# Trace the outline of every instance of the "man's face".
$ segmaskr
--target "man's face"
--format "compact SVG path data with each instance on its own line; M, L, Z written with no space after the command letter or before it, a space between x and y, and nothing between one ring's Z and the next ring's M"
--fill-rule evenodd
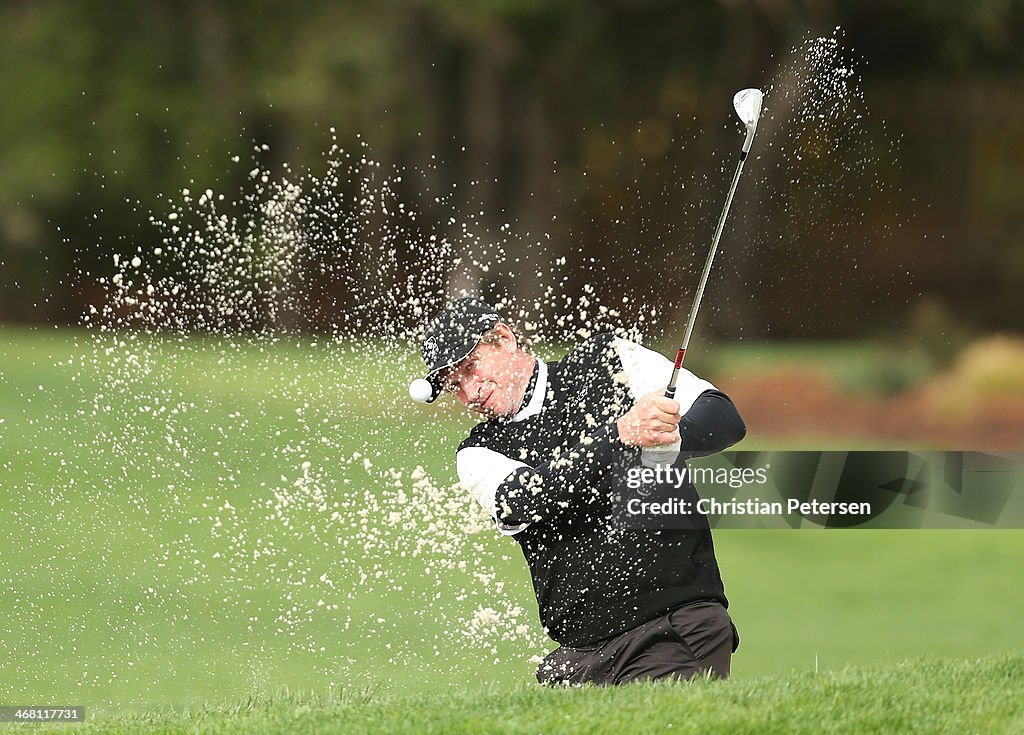
M511 342L504 340L495 344L480 343L465 359L448 370L443 379L445 388L469 409L490 417L515 415L522 403L532 370L533 359L516 348L514 338Z

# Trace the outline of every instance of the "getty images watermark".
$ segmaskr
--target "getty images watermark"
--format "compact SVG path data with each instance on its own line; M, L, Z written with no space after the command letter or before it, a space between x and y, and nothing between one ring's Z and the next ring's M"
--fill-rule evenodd
M768 487L771 464L758 467L700 467L659 465L654 467L637 466L625 468L621 491L617 496L617 515L624 526L638 528L708 528L708 517L735 516L831 516L836 515L871 516L871 502L829 502L812 499L791 498L776 500L763 500L757 496L745 498L722 497L724 491L756 490L758 486ZM704 496L697 492L695 485L703 490Z
M1024 453L865 451L728 451L704 457L676 461L673 465L634 466L632 457L613 468L612 519L620 527L637 529L738 528L1024 528Z

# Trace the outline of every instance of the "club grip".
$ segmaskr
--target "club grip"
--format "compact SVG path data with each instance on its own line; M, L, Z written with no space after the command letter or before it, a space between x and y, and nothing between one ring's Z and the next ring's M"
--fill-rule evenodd
M686 350L686 344L689 338L689 327L685 338L684 336L684 342L678 351L668 386L665 393L665 398L673 399L676 392L676 383L680 369L683 363Z

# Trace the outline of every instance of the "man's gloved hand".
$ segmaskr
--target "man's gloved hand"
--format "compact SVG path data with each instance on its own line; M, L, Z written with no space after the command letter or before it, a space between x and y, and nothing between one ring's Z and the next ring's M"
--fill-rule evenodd
M664 392L659 390L642 396L632 408L616 422L620 441L627 446L648 448L661 447L679 442L678 425L680 418L680 406L677 401L665 397Z

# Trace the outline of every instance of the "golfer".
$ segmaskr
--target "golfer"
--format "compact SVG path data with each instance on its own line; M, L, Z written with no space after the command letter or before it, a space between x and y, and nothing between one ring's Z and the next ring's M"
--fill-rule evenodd
M422 350L433 402L444 390L484 418L458 447L456 461L459 478L494 519L498 532L516 539L529 565L541 620L548 635L560 645L538 666L537 680L546 684L621 684L636 680L708 675L726 678L739 637L726 610L727 602L707 521L687 530L626 528L614 519L615 466L640 465L642 451L674 444L675 467L685 467L685 459L720 451L743 438L746 428L729 398L706 381L683 369L674 401L663 396L673 365L666 357L608 333L589 338L556 363L539 361L493 307L478 298L462 298L448 305L428 324Z

